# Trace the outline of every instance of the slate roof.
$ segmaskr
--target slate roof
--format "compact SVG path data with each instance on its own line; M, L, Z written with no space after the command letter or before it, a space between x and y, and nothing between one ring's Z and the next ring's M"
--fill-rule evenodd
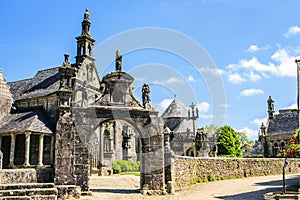
M187 131L188 128L189 130L189 132L192 133L193 131L193 124L192 120L188 120L184 119L173 131L176 133L186 133Z
M56 68L52 68L39 71L38 72L33 78L29 79L19 80L21 81L9 82L8 85L10 86L10 90L13 95L14 100L19 100L44 96L54 93L58 91L60 82L59 67L54 67Z
M161 117L165 119L168 118L187 118L188 116L188 110L180 101L175 98L169 106L164 112Z
M295 133L295 132L298 128L298 113L296 109L288 109L284 110L280 110L278 115L276 113L272 119L268 119L267 125L267 129L266 134L269 135L284 134L288 134Z
M32 112L28 112L13 114L11 114L7 117L3 119L1 124L0 125L0 133L20 132L21 131L30 131L34 132L41 133L53 134L54 127L50 124L48 119L46 119L44 115L40 112L36 111L30 111Z

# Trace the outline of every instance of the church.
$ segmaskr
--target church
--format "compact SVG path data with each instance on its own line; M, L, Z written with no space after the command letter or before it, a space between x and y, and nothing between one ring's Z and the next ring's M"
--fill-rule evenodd
M280 150L284 149L289 141L300 127L299 109L300 101L300 60L296 60L297 68L297 88L298 92L297 103L297 109L282 109L277 113L275 113L274 101L270 95L267 101L267 113L268 113L266 125L265 126L263 122L261 126L258 137L261 144L262 153L264 157L276 157Z

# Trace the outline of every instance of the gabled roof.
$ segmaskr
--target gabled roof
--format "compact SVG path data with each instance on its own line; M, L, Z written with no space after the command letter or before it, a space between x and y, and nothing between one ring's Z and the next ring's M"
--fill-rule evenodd
M187 118L188 116L188 110L180 101L175 98L169 106L164 112L161 117L165 119L168 118Z
M48 95L58 91L60 82L59 67L54 67L56 68L52 68L39 71L33 78L8 83L9 87L10 85L10 90L13 95L14 100L19 100L29 98L39 97Z
M293 134L298 128L298 118L299 120L298 111L295 109L288 109L284 110L280 110L278 115L276 113L272 119L268 119L267 125L267 129L266 133L267 135L284 134Z
M5 133L18 132L29 131L33 132L42 133L53 134L54 127L50 124L48 119L40 112L36 111L30 111L32 112L27 112L14 114L10 114L8 117L4 118L0 124L0 133Z

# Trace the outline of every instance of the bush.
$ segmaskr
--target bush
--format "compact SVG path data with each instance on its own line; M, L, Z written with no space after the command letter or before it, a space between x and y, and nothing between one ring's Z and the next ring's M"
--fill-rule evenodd
M120 173L121 172L137 172L139 171L140 163L141 162L135 162L124 160L116 160L112 162L113 173L116 174Z
M213 175L209 175L208 177L208 181L215 181L215 177Z

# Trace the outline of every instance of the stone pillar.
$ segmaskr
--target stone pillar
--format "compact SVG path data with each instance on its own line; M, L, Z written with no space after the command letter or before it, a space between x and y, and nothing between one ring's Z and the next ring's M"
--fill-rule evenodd
M15 134L11 134L11 141L10 156L10 160L9 167L13 167L14 165L14 159L15 145L15 140L16 136Z
M104 139L103 137L104 127L102 124L100 128L99 138L100 142L99 140L99 160L100 174L98 175L102 175L101 169L102 171L102 167L104 164L104 147L103 149L104 144L103 139Z
M40 135L39 138L39 150L38 161L38 165L41 166L43 165L43 141L44 135Z
M30 165L29 161L30 155L29 156L30 150L30 133L26 133L25 136L25 157L24 161L25 159L24 164L25 166L29 166Z

